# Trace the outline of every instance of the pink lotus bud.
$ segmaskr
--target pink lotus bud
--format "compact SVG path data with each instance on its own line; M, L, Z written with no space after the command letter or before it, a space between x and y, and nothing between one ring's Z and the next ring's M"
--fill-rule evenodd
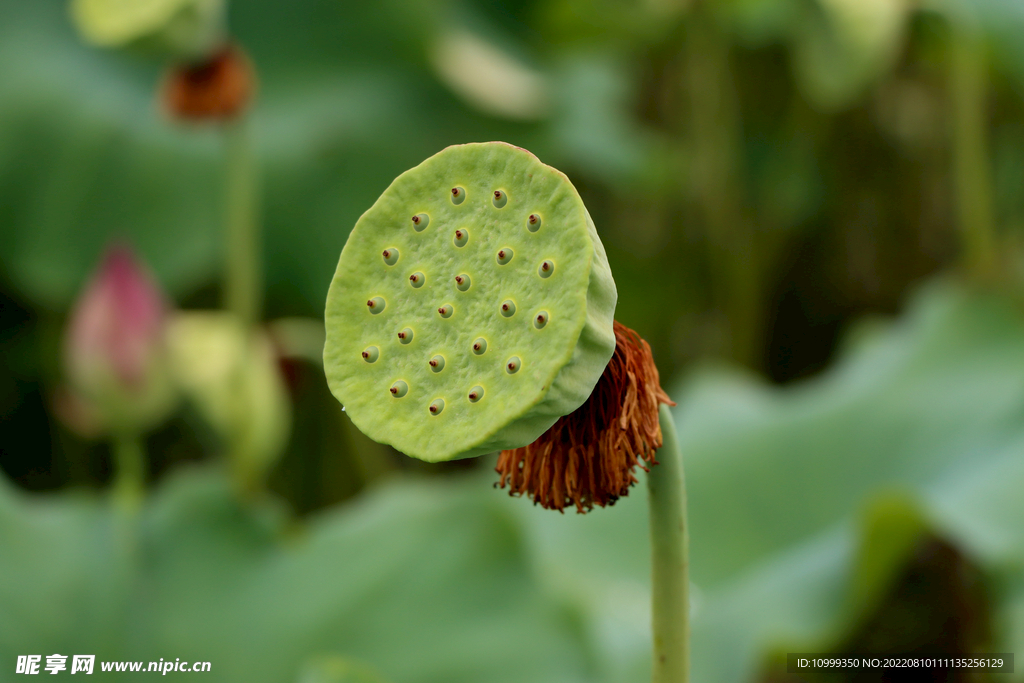
M73 308L65 342L65 361L72 391L93 408L111 429L142 430L162 418L170 407L172 393L165 347L167 310L162 293L128 247L117 246L108 250L100 267Z

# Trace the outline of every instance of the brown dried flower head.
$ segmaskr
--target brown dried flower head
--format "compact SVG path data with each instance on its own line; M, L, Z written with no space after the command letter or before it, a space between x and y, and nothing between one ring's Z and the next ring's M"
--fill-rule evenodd
M228 120L234 118L244 111L252 98L255 87L255 76L249 60L238 46L228 45L203 62L176 66L172 68L165 79L162 90L164 108L175 118L186 120Z
M544 508L562 511L573 504L581 514L597 506L613 505L637 480L634 470L637 465L647 471L649 465L656 464L655 451L663 445L659 420L659 403L674 404L662 389L649 345L636 332L615 321L616 350L588 400L574 412L561 418L537 440L525 447L502 451L496 470L502 476L496 486L509 487L511 495L527 495Z

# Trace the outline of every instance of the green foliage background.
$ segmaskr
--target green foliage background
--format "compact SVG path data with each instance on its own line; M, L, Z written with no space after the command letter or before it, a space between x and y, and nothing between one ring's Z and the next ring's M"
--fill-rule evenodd
M249 0L230 6L230 30L250 53L261 80L252 120L262 178L266 321L281 333L281 318L321 318L327 286L350 227L395 176L450 143L500 139L525 147L571 176L599 227L621 295L616 317L650 340L675 409L690 484L695 681L783 680L779 656L791 651L1024 651L1024 324L1019 287L1024 206L1024 6L1010 0L924 2L815 0L437 2L394 0L372 3ZM222 140L214 128L171 123L154 102L163 64L82 45L60 0L0 1L0 466L0 681L12 678L17 654L94 653L99 660L176 658L212 661L211 681L627 682L649 677L648 547L643 486L614 507L582 516L549 514L492 489L491 459L430 468L368 441L352 428L328 392L314 353L284 355L293 417L290 441L263 490L240 498L223 463L224 445L196 406L187 404L148 439L151 493L135 518L110 501L108 447L74 435L57 420L50 401L61 380L58 349L67 312L106 245L117 238L131 242L181 308L215 307L222 270ZM445 53L468 34L533 75L542 95L534 109L460 84L452 72L490 73L513 99L507 74L479 52ZM965 76L983 94L975 101L954 74L958 44L982 65ZM992 243L989 262L970 255L971 230L983 230ZM964 106L984 112L977 129L964 133Z

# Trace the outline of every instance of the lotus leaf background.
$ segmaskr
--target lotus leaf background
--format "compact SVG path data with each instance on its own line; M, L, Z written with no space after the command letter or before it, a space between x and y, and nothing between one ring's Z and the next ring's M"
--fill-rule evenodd
M650 596L645 488L588 515L549 513L494 488L493 456L429 467L358 434L329 392L319 363L324 298L348 230L395 176L451 143L500 139L529 149L574 181L598 227L620 292L616 317L650 340L681 436L690 502L694 679L697 683L785 681L785 652L1013 652L1024 658L1024 36L1024 4L1011 0L528 0L236 1L229 6L229 31L250 56L260 84L248 122L259 168L264 306L255 346L245 346L245 329L215 310L223 299L225 139L217 125L174 122L158 103L165 60L83 43L64 0L0 0L0 681L14 680L17 655L87 653L105 661L201 660L213 663L208 681L322 683L629 683L650 678ZM186 391L163 422L145 432L146 493L134 509L117 499L111 442L71 426L60 408L64 330L77 298L111 244L130 245L179 312L173 369Z

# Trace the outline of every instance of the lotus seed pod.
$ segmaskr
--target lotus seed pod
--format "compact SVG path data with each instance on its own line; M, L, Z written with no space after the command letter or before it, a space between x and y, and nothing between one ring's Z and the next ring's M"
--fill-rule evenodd
M141 52L167 54L178 59L199 60L206 58L223 42L225 34L224 22L226 5L225 0L73 0L71 10L73 21L85 40L99 47L112 48L127 48Z
M617 295L604 250L582 200L567 178L526 151L501 142L451 146L398 177L355 225L342 252L327 298L324 361L329 385L355 425L372 438L430 463L526 446L588 398L616 348L612 319ZM393 268L380 256L385 249L400 251L402 267ZM379 360L369 364L359 354L370 346L379 348ZM429 227L417 231L409 216L429 217ZM410 287L409 277L416 272L424 275L422 287ZM396 330L415 333L415 344L396 335Z

